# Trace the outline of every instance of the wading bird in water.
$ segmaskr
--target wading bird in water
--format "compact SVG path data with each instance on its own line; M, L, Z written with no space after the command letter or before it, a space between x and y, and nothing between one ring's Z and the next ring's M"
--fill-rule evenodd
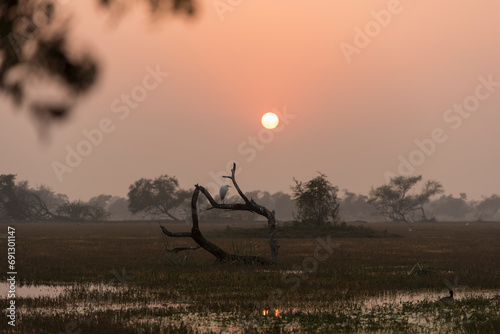
M449 304L453 302L454 301L453 292L452 290L449 291L450 295L451 296L441 298L439 301L444 303Z

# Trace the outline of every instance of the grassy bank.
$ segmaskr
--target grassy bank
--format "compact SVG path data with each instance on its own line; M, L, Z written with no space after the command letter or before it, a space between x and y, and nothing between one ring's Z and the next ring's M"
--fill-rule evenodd
M499 298L465 297L467 290L500 290L500 224L474 223L395 224L391 223L364 224L369 227L309 228L284 224L279 227L280 263L271 267L235 265L216 263L211 255L201 250L175 255L165 253L165 247L193 246L190 239L168 239L161 234L158 223L42 223L11 223L16 229L16 255L18 278L25 284L70 284L67 293L57 298L18 298L19 324L16 333L24 332L41 333L30 328L42 328L49 333L64 332L64 326L73 322L85 333L109 333L118 328L120 332L160 333L170 326L171 331L181 333L210 328L214 321L219 325L212 330L219 333L221 322L236 330L246 328L259 332L288 332L300 329L315 331L417 331L460 319L455 330L475 333L473 324L492 329L498 322ZM228 251L267 256L269 252L265 223L247 224L242 228L236 223L228 225L204 223L202 227L206 237ZM363 308L363 301L387 293L414 293L428 291L446 296L447 284L453 284L460 301L450 307L443 308L417 298L402 304L371 310ZM259 313L266 303L281 310L280 317L264 317ZM189 224L168 224L172 231L189 231ZM69 311L57 315L47 314L47 310L59 308ZM103 289L94 291L87 288L90 283L102 285ZM409 276L411 269L418 263L422 269ZM336 244L329 250L324 248L318 238L324 243ZM7 224L0 224L0 230L7 231ZM109 285L117 288L108 291L103 288ZM8 329L7 324L1 323L0 330ZM194 329L193 323L203 324ZM5 297L1 306L6 307ZM468 310L464 319L464 309Z

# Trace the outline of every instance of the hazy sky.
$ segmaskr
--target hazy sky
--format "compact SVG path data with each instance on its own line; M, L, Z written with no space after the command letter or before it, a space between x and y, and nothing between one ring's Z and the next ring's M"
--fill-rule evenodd
M75 199L86 199L102 193L125 196L131 183L142 177L154 177L164 174L176 176L183 188L190 188L196 183L206 185L216 180L233 160L239 164L238 180L244 190L288 191L294 179L309 180L319 171L326 173L332 183L358 193L368 193L371 187L385 183L387 173L411 173L440 181L448 194L466 192L471 199L500 192L500 43L498 39L500 2L490 1L339 1L241 0L238 5L215 9L214 4L229 4L229 0L213 1L202 1L198 19L192 21L167 16L162 22L150 23L143 8L137 6L114 25L107 12L95 9L95 1L74 1L58 7L58 12L74 16L71 42L75 48L90 51L98 57L102 70L99 82L86 99L82 100L69 122L52 129L50 143L40 143L34 123L26 111L17 112L9 101L1 96L0 149L0 173L13 173L35 185L45 184ZM260 122L262 114L276 109L283 115L278 130L264 130ZM79 161L74 157L67 162L68 149L90 153ZM94 134L90 148L84 130ZM107 130L101 138L94 129ZM66 167L55 172L54 165Z

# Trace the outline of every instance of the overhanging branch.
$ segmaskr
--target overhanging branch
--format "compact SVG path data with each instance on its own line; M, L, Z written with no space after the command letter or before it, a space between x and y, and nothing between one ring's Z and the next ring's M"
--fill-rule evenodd
M202 247L198 245L199 246L189 247L179 247L169 250L166 251L171 252L177 253L181 251L188 250L196 250Z
M160 226L160 227L165 235L172 237L190 237L192 236L191 232L186 232L176 233L168 231L164 226Z
M250 263L271 264L277 263L279 246L277 240L276 232L275 213L249 199L244 195L236 181L235 176L236 165L234 162L231 172L231 176L222 176L232 180L234 186L245 203L230 203L232 204L217 203L207 189L197 184L193 193L191 201L192 225L191 232L175 233L168 231L165 227L161 226L163 233L171 237L191 237L198 245L206 250L222 261ZM270 241L271 255L270 260L264 258L259 256L244 256L227 253L216 245L204 238L199 228L199 221L197 209L197 205L198 197L200 192L205 196L213 208L217 209L230 210L250 211L266 217L268 221ZM185 248L179 250L184 250Z

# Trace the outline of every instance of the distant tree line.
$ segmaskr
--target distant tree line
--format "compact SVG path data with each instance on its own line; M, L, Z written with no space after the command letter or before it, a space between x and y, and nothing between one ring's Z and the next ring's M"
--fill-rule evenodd
M31 187L27 181L16 182L16 175L12 174L0 175L0 221L11 220L69 220L82 221L87 220L98 221L105 220L111 217L117 219L127 219L132 215L128 211L128 201L119 197L107 195L101 195L91 198L88 202L78 201L70 201L67 195L55 192L47 186Z
M291 186L291 194L283 192L271 193L259 190L246 192L245 196L276 212L276 220L281 221L297 220L311 225L336 224L341 221L379 221L383 220L402 221L500 220L500 196L495 194L477 201L469 200L464 192L457 197L442 194L443 190L441 184L435 181L426 181L419 191L415 190L416 185L422 180L421 176L402 176L394 178L387 184L371 189L369 195L357 194L346 189L340 190L329 181L325 174L320 174L306 182L293 179L295 184ZM87 221L159 219L178 221L191 219L190 209L191 191L180 188L177 178L165 174L153 179L142 178L131 184L126 198L103 194L93 197L87 201L70 201L67 195L58 193L43 185L34 188L26 181L17 181L14 174L0 175L0 221L13 220L62 220ZM251 221L259 218L251 212L241 211L207 210L211 206L204 197L200 197L198 205L200 218L211 220L240 220ZM241 199L237 194L229 192L224 201L226 203L235 203Z
M344 190L344 196L340 197L340 205L342 218L349 221L363 220L370 221L380 221L385 218L394 221L469 221L500 220L500 196L495 194L488 197L484 197L480 200L468 200L466 193L460 193L458 197L451 195L442 195L442 186L434 181L426 184L420 192L405 192L405 187L401 186L399 190L394 179L388 184L371 190L369 196L360 195ZM399 177L414 184L421 180L421 177ZM382 207L380 201L384 201L385 208ZM404 208L409 209L403 216ZM432 196L441 195L431 200Z

